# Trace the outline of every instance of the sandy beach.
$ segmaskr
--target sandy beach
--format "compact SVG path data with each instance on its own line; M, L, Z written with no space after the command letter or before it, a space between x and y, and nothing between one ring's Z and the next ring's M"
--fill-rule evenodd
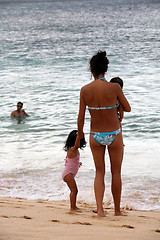
M57 240L66 240L70 239L79 240L83 239L87 240L108 239L113 240L117 239L122 240L126 239L143 240L156 240L160 239L160 211L136 211L124 210L127 216L115 217L112 208L106 208L107 217L101 218L97 218L96 213L93 212L97 207L83 203L78 202L78 206L82 209L81 213L69 213L69 201L34 201L16 198L0 198L0 204L1 208L0 217L0 240L9 240L7 239L16 240L48 240L52 239Z

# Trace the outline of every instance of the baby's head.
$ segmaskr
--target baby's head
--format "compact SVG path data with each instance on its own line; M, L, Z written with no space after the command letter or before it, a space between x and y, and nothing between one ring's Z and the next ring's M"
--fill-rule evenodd
M74 130L70 132L67 139L65 143L64 150L67 151L72 147L76 144L75 143L77 137L77 133L78 131L76 130ZM80 139L80 147L81 149L85 147L86 145L86 143L85 138L81 138L83 139Z
M122 89L123 87L123 80L122 79L118 77L115 77L110 80L110 82L114 83L118 83Z

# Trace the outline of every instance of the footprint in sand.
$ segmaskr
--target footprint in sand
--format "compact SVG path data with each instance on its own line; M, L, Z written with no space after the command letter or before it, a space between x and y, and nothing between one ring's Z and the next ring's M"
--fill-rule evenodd
M23 216L19 218L29 219L33 219L31 217L27 216Z
M20 218L29 219L33 219L31 217L25 216L18 217L16 216L8 216L4 215L0 217L7 218Z
M141 215L139 216L138 217L149 219L149 217L143 215Z
M74 222L73 224L88 225L93 225L91 223L87 222Z
M125 227L130 229L134 229L134 227L130 225L123 225L120 227Z
M80 215L81 212L75 211L77 212L67 212L67 214L74 215Z
M94 210L91 212L96 213L97 213L97 210Z
M54 223L60 222L60 221L56 219L52 219L54 220L51 220L51 222L56 222Z

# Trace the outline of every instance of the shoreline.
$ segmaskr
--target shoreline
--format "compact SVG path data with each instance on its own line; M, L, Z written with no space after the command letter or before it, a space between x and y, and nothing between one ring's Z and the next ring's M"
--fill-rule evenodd
M160 211L147 211L123 210L128 216L114 216L114 210L111 208L106 208L107 214L105 218L97 218L97 214L92 211L96 209L96 206L80 202L76 205L81 209L82 213L69 213L69 201L54 201L32 200L28 200L20 198L12 198L0 197L0 205L1 209L0 216L0 240L37 240L48 240L52 239L57 240L66 240L70 239L79 240L88 240L107 239L114 240L118 239L120 240L124 239L128 240L130 238L136 240L156 240L160 239Z

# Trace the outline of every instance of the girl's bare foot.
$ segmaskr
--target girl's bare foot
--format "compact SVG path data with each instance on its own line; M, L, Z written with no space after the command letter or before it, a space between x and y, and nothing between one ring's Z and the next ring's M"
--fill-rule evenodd
M70 212L81 212L81 210L77 207L73 208L72 209L71 207Z

